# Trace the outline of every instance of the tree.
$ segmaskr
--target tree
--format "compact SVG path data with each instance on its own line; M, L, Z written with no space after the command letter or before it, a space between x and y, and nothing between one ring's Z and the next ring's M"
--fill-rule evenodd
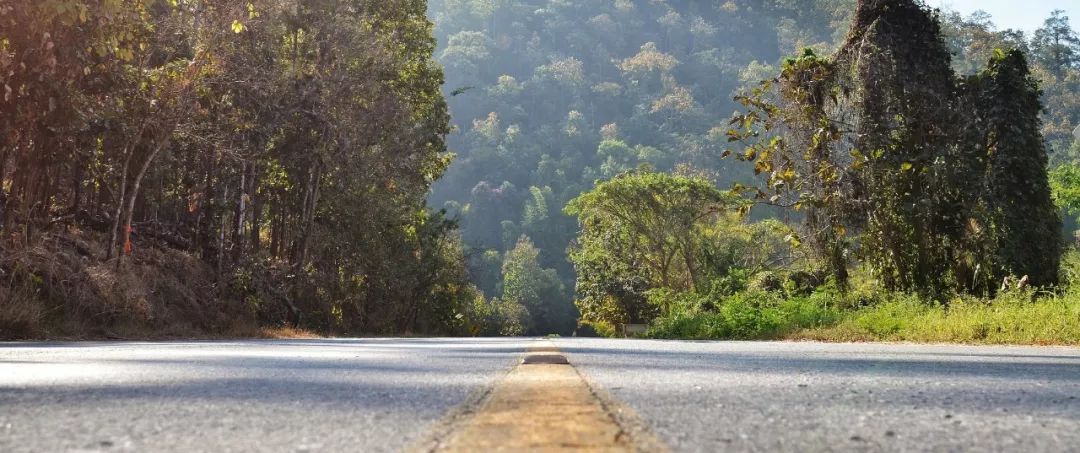
M1053 202L1047 174L1048 159L1044 140L1040 132L1041 92L1035 79L1031 76L1025 55L1018 50L998 51L990 61L988 68L971 82L977 108L979 137L975 148L985 152L986 169L980 203L989 218L982 222L982 228L991 228L989 233L995 243L993 252L994 260L991 283L1009 275L1029 276L1033 285L1046 286L1057 283L1062 248L1060 215Z
M1011 29L998 31L989 14L984 11L978 10L965 17L954 11L944 12L941 19L946 42L953 53L953 68L960 74L971 75L983 70L987 61L992 58L996 49L1019 49L1023 50L1027 48L1027 40L1024 32Z
M1059 221L1053 211L1045 179L1046 155L1038 130L1039 94L1019 51L999 53L983 76L961 81L953 75L937 18L919 4L908 0L861 0L846 44L833 57L824 60L811 51L785 62L781 75L740 100L752 110L733 119L729 139L749 144L739 157L754 162L759 173L766 175L767 187L756 191L757 199L806 211L806 230L820 257L826 261L838 282L844 283L849 250L856 252L888 288L934 295L957 290L993 292L992 278L1003 272L1030 272L1042 284L1053 284L1060 252L1058 242ZM1038 251L1027 256L1020 243ZM1015 231L1032 235L1022 240Z
M0 0L0 234L0 262L40 242L43 231L53 235L85 234L79 240L100 241L104 260L135 255L139 267L158 261L138 258L140 250L168 247L198 258L218 276L198 298L238 302L265 324L293 323L316 329L359 332L454 332L476 291L467 280L464 251L454 222L426 208L425 197L453 158L445 151L450 119L442 92L443 68L434 62L436 43L424 0L342 0L307 2L260 0L245 2L122 0L105 2ZM158 303L168 295L155 294L149 302Z
M539 251L527 236L521 236L515 247L507 252L503 264L502 301L522 305L528 312L528 324L526 332L533 335L544 335L553 333L568 334L573 331L577 315L565 294L565 290L554 270L541 268L538 261Z
M447 93L457 131L449 136L450 148L458 155L445 177L435 184L429 204L460 215L465 242L474 250L492 250L501 254L514 247L523 232L539 247L542 267L555 269L568 288L575 281L574 270L564 258L566 249L576 235L574 221L554 209L593 187L597 179L608 179L646 163L665 173L683 165L702 170L713 183L726 186L735 182L752 183L752 167L720 159L724 129L720 123L736 106L729 95L747 83L740 76L753 60L772 64L796 42L834 49L842 35L833 28L850 17L852 0L741 2L662 2L606 1L570 2L434 0L430 9L441 46L438 53L447 70ZM539 205L532 187L544 190L544 202L552 213L546 220L535 222L530 211ZM496 261L487 261L489 269L476 273L488 275L500 272ZM751 84L759 80L748 74Z
M1055 10L1040 29L1036 30L1031 45L1034 59L1049 69L1055 76L1060 77L1068 68L1075 68L1080 61L1080 38L1070 24L1069 17L1065 15L1065 11Z
M1072 164L1064 164L1059 166L1050 172L1049 179L1055 204L1064 211L1073 216L1080 216L1080 165Z
M738 208L741 204L734 195L721 192L706 180L647 171L625 173L568 202L566 213L578 217L581 233L571 253L578 275L579 308L586 319L617 323L621 320L638 321L649 315L643 303L645 290L665 288L681 292L707 291L713 271L708 265L705 231L722 215Z

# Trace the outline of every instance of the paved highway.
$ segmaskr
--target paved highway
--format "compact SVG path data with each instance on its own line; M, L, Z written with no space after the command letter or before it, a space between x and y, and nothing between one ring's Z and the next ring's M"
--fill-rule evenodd
M541 342L531 339L343 340L138 343L0 343L0 451L400 451L461 425L488 390L504 381L526 351ZM557 339L551 342L605 401L604 408L626 407L657 439L675 451L1080 451L1080 349L890 345L828 345L812 343L722 343ZM520 379L535 381L542 375L524 375Z
M811 343L718 343L714 342L598 341L582 339L556 342L594 386L605 388L617 399L634 408L657 435L676 451L977 451L1058 452L1080 451L1080 349L890 345L838 345Z
M26 344L0 346L0 452L122 451L229 452L266 451L310 451L383 452L398 451L419 438L446 413L500 377L514 365L530 341L522 339L446 340L322 340L152 343Z

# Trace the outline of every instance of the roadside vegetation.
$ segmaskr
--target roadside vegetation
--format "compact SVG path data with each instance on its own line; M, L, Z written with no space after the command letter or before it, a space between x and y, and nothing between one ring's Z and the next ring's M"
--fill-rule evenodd
M653 338L676 339L801 340L840 342L897 341L939 343L1060 345L1080 345L1080 284L1070 279L1062 288L1052 292L1031 289L1002 291L994 297L956 296L946 299L928 299L919 295L891 292L879 287L867 286L842 292L831 286L820 288L808 295L793 295L781 289L768 290L750 289L733 296L700 300L684 300L670 315L655 319L647 336ZM1071 251L1066 269L1071 273L1076 271L1077 253ZM720 308L702 307L705 302L714 304Z
M451 334L465 331L461 315L475 297L453 221L427 208L425 198L450 161L444 139L451 127L442 89L443 70L432 58L436 45L422 0L300 2L285 0L219 1L189 0L0 0L0 338L230 335L299 328L341 334Z
M569 203L565 213L578 217L581 232L569 255L577 271L578 306L588 333L612 335L623 324L649 324L648 337L680 339L783 339L1050 344L1080 344L1080 287L1077 251L1067 251L1060 211L1076 214L1076 167L1064 163L1048 177L1049 160L1042 129L1042 93L1023 49L996 49L983 69L971 75L956 75L938 15L912 1L860 1L846 40L828 57L809 49L784 61L778 74L738 98L745 108L730 121L728 155L752 165L760 179L754 184L736 183L726 192L691 170L660 174L647 165L600 183ZM764 209L765 215L746 215Z
M1076 344L1080 291L1074 231L1080 214L1080 94L1080 37L1060 10L1033 34L997 29L986 15L931 10L919 0L732 1L337 0L324 2L172 0L0 0L0 338L300 335L618 335L625 325L646 326L652 338L876 340Z
M1080 40L1063 12L1055 12L1035 34L997 29L987 15L932 11L921 2L906 0L811 2L560 2L538 7L527 1L434 0L431 4L456 132L448 138L459 157L435 186L430 202L460 218L469 272L483 296L473 306L473 333L547 333L529 313L546 309L569 316L571 300L579 313L577 335L616 336L624 324L650 325L649 337L665 338L874 340L1074 343L1077 321L1071 267L1059 264L1070 251L1080 189L1080 149L1071 132L1080 119ZM523 274L506 270L529 268L531 290L521 292ZM538 252L522 255L523 243Z

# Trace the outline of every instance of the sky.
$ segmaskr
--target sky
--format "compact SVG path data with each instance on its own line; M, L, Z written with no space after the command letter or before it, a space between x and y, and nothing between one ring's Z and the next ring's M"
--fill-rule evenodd
M1010 28L1023 30L1029 33L1042 26L1043 21L1056 9L1064 10L1071 20L1074 29L1080 30L1080 1L1076 0L927 0L928 5L934 7L948 7L958 11L965 16L979 9L991 14L993 21L1000 30Z

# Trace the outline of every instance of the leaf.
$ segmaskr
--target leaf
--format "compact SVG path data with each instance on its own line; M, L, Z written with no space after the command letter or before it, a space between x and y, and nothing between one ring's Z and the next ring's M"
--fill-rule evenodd
M246 26L238 20L234 20L231 26L231 30L236 34L240 34L246 30Z
M901 170L907 172L905 171L910 171L913 169L914 165L910 162L905 162L901 164Z

